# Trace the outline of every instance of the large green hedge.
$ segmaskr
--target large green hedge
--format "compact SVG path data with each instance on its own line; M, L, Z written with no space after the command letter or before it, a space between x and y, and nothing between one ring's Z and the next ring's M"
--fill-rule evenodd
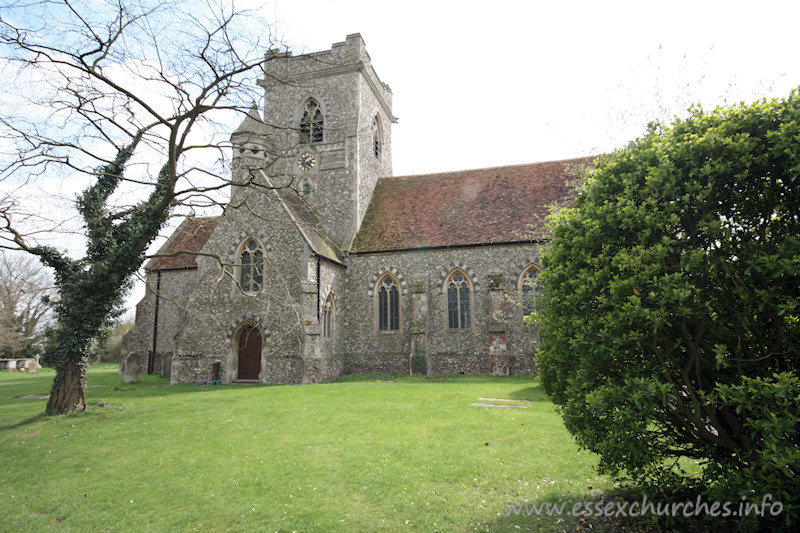
M800 97L795 91L787 98L705 112L695 107L688 118L670 126L652 125L642 138L596 162L573 208L562 210L551 217L552 241L543 260L543 307L537 316L542 340L539 362L543 386L560 407L567 427L583 446L601 454L601 469L620 478L698 488L713 496L739 502L742 495L759 501L767 492L786 506L779 520L797 520L800 489L800 318ZM680 470L689 463L698 463L697 469Z

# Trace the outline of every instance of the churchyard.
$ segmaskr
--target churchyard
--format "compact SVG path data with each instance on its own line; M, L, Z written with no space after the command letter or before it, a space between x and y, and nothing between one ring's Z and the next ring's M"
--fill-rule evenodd
M295 386L170 384L164 377L141 375L139 383L125 384L115 365L90 368L87 389L88 412L80 415L44 417L45 400L33 397L48 394L55 372L41 368L37 374L0 371L0 444L3 466L0 470L0 531L82 531L92 529L118 531L527 531L574 531L588 528L587 521L569 516L542 516L506 513L506 504L535 503L571 504L592 499L613 487L609 479L596 475L596 457L579 449L533 377L357 375L322 384ZM592 519L593 528L602 530L606 521Z

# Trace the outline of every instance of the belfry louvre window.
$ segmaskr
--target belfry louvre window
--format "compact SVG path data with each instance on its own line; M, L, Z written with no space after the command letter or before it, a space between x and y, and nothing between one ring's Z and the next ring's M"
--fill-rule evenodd
M377 116L373 119L373 153L376 159L380 160L381 156L382 148L382 131L380 126L380 122Z
M254 240L250 240L244 248L240 255L240 263L239 282L242 290L249 293L262 291L263 285L264 257L262 251Z
M467 329L471 327L470 320L470 299L471 293L469 281L461 272L457 271L450 276L446 285L447 293L448 327L451 329Z
M300 123L300 134L301 142L310 143L317 143L323 141L323 126L324 118L318 102L312 98L305 103L302 117Z
M380 284L378 295L378 327L379 331L394 331L399 330L399 292L396 280L390 276L385 276Z

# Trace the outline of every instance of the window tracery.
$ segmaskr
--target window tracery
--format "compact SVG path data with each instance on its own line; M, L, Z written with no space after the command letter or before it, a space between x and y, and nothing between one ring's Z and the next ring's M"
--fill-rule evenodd
M535 265L531 265L523 272L520 283L520 287L523 313L526 316L532 313L535 309L540 288L537 279L540 271Z
M309 98L305 103L300 123L300 132L301 142L310 143L318 143L323 141L323 135L324 119L322 111L318 102L314 98Z
M379 280L378 291L378 331L395 331L399 330L400 318L400 294L398 282L393 276L387 274Z
M252 293L261 291L263 287L264 255L256 240L250 239L244 247L239 255L239 283L242 290L248 293Z
M471 284L467 276L461 270L455 270L449 277L446 283L448 324L449 329L469 329L471 326Z

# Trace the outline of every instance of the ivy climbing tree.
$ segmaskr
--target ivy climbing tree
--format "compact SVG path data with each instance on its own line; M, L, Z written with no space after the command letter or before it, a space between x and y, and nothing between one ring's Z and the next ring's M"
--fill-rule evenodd
M78 0L46 0L37 2L10 2L0 15L0 46L3 68L9 82L0 115L3 141L0 199L0 246L33 254L54 271L59 297L54 309L58 323L52 357L57 372L47 407L48 413L66 413L85 410L85 382L90 343L112 319L149 247L171 216L186 206L211 204L226 183L225 152L231 121L235 124L257 96L255 81L273 43L263 43L257 36L269 29L227 3L102 0L98 3ZM37 213L27 194L35 186L44 191L83 188L83 192L73 196L56 212ZM78 231L83 255L46 241L44 237L73 230ZM217 121L227 121L227 127L216 130Z
M739 502L740 496L759 498L768 493L785 506L781 519L798 520L797 496L800 492L800 141L800 96L795 91L786 98L705 112L695 107L688 118L667 126L654 124L642 138L598 161L573 208L563 209L551 218L552 241L543 258L543 308L537 315L542 345L538 360L543 387L560 408L567 427L584 447L599 453L604 472L658 486L700 487L720 499ZM701 470L682 471L680 458L690 458Z

